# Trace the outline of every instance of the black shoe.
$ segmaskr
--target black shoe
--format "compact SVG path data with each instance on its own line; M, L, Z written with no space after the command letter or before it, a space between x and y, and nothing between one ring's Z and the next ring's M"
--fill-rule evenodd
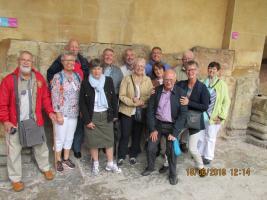
M211 160L203 158L202 161L203 159L203 164L205 165L209 165L211 162Z
M178 183L178 179L175 175L175 177L169 177L169 181L171 185L176 185Z
M117 162L117 164L118 166L122 166L123 164L124 159L119 159Z
M137 164L135 163L137 162L135 157L132 157L132 159L131 157L129 161L131 165Z
M187 144L185 143L180 143L180 148L183 153L187 153L188 151Z
M79 158L77 159L81 158L81 152L74 152L74 157Z
M147 168L140 174L143 176L147 176L151 174L154 170L151 170Z
M167 172L167 170L170 168L168 166L164 166L164 165L159 169L159 173L162 173L160 174Z

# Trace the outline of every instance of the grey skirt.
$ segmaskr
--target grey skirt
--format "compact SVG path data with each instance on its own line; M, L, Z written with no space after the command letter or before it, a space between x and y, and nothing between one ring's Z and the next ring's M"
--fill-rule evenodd
M114 136L113 127L113 123L112 121L110 122L107 121L107 113L106 111L104 112L94 112L92 121L95 125L95 127L94 129L90 129L85 126L84 131L85 129L85 143L88 148L108 148L113 147L114 143Z

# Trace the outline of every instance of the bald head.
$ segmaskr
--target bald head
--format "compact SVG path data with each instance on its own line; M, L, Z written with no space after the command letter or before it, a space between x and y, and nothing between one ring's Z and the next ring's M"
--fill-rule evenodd
M189 51L184 52L182 59L183 65L186 65L187 62L193 60L194 60L194 54L191 50L187 50Z
M172 89L173 88L175 83L176 83L176 74L174 70L170 69L169 69L165 71L164 74L163 79L164 89L168 91Z
M74 56L77 56L80 49L79 47L79 43L78 40L74 39L70 39L66 47L65 46L65 50L72 52Z

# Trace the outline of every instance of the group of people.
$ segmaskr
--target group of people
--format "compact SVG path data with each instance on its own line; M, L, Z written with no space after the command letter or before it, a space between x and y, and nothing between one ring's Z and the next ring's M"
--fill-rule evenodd
M81 158L81 147L83 143L88 148L91 156L93 175L99 175L99 150L103 149L107 158L106 170L116 173L121 173L121 167L129 154L129 164L134 165L141 150L141 137L145 136L146 144L147 166L141 174L147 176L153 172L155 160L160 149L165 161L159 172L164 174L169 168L169 182L173 185L177 184L176 158L173 141L179 140L181 149L184 153L189 149L198 169L202 169L213 160L217 133L226 118L230 103L226 83L217 75L221 67L217 62L210 63L208 67L208 76L203 82L198 79L199 68L192 51L186 51L183 55L181 66L172 67L162 61L162 51L160 47L154 47L151 52L150 59L146 64L145 58L137 58L133 49L126 49L124 53L124 65L120 67L114 65L114 50L109 48L104 49L101 59L95 58L88 62L79 52L79 42L72 38L68 43L63 54L54 61L47 71L47 83L39 72L33 67L33 55L27 51L22 51L19 56L17 69L2 80L0 88L0 121L3 122L6 133L6 142L8 150L7 162L9 178L15 191L21 191L24 187L21 169L21 150L23 146L20 142L19 124L25 120L32 118L39 127L43 127L44 123L42 109L46 111L53 123L55 135L54 148L56 152L56 168L57 172L63 172L65 168L75 168L75 163L70 158L70 152L72 148L75 158ZM38 166L47 180L52 180L54 176L50 168L48 160L48 150L45 140L43 143L32 146ZM188 114L191 110L201 112L200 127L196 129L187 126Z

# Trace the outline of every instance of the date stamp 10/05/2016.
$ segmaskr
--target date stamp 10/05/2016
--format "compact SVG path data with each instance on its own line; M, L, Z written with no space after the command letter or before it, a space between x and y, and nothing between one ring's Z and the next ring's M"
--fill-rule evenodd
M204 168L200 169L192 168L187 168L186 171L186 175L189 176L196 176L200 175L207 176L229 176L229 175L234 177L243 176L250 176L251 174L251 169L249 168L228 168L230 169L224 168Z

